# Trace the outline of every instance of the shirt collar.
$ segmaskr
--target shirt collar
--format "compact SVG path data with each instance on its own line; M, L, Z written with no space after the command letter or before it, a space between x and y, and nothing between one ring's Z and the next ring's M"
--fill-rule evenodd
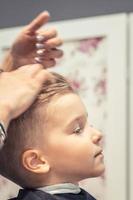
M71 183L65 183L61 184L57 184L43 187L37 189L51 194L55 194L70 193L76 194L80 193L81 190L79 186Z

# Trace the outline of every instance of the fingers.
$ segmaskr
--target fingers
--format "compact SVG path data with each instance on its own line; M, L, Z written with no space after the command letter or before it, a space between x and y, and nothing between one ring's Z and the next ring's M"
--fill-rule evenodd
M40 13L37 17L28 24L25 29L26 30L29 32L35 32L43 25L48 22L50 16L48 12L47 11L43 11L45 12Z
M45 69L46 68L52 67L56 65L56 60L54 60L63 56L63 51L59 49L54 48L54 49L47 50L43 49L37 50L36 53L36 57L34 58L35 62L35 63L39 63L43 65Z
M49 29L46 31L39 31L37 36L36 37L36 41L37 41L35 45L37 50L36 49L36 54L34 59L35 61L35 63L42 63L45 68L52 67L56 64L55 60L53 59L58 58L60 58L63 54L64 53L60 50L57 50L56 47L60 46L62 44L62 40L61 39L57 37L57 33L55 29L51 28L53 29Z
M41 63L46 68L54 66L56 63L54 59L56 58L60 58L63 54L62 55L62 51L55 51L51 49L56 49L56 47L59 47L63 43L61 39L58 37L57 36L57 32L54 28L46 29L48 30L43 30L43 29L38 31L38 30L42 25L48 21L49 17L49 13L46 11L37 16L25 29L26 30L26 34L32 35L32 36L34 39L35 48L33 50L34 53L31 55L35 55L33 59L35 60L31 63ZM39 51L42 50L44 51ZM45 50L45 55L44 53Z
M47 68L52 67L56 65L56 60L54 59L59 58L63 56L63 51L58 49L51 49L50 51L40 50L37 51L37 57L35 57L35 58L36 63L40 63L45 67L43 68Z
M55 80L54 79L53 75L42 67L44 66L40 64L33 64L31 65L26 65L21 67L21 68L16 71L17 74L18 72L18 70L19 70L21 75L22 75L22 70L24 75L25 73L27 77L28 75L29 79L33 78L32 79L36 80L35 83L35 84L39 86L39 85L44 83L45 81L49 80L54 83ZM48 61L47 66L48 64L51 65L50 61L49 63ZM25 75L24 76L25 78Z
M41 64L30 64L32 65L27 65L23 66L18 69L20 73L24 72L22 73L27 74L27 76L31 76L34 77L38 72L42 71L43 67ZM15 73L17 73L17 71L12 72Z
M59 58L63 56L63 51L59 49L55 49L57 48L53 49L48 50L50 51L43 49L37 50L36 53L38 56L39 57L46 60L52 59Z
M36 48L39 49L48 49L55 48L61 46L63 42L61 38L57 37L55 38L53 38L48 40L43 43L36 43Z
M47 68L55 66L56 63L54 59L56 58L60 58L63 54L63 51L56 49L56 47L61 46L63 42L59 37L55 37L57 33L56 32L55 30L51 30L47 31L46 37L43 35L38 35L37 39L38 41L39 42L35 44L36 46L36 55L34 59L35 61L35 63L39 63L43 64L44 67Z
M37 63L38 63L42 64L45 69L48 68L52 67L56 65L56 61L54 59L44 60L43 58L37 57L35 59L36 64Z
M54 59L49 59L51 60L45 61L44 60L40 63L42 64L32 64L23 66L19 68L19 69L9 73L13 73L15 76L16 72L18 74L19 71L21 76L22 72L24 75L24 77L34 78L39 74L41 75L39 75L40 77L43 76L41 77L45 76L40 74L41 73L45 74L44 73L44 70L47 77L47 74L50 74L46 80L53 76L54 75L52 75L47 71L43 68L49 68L55 66L56 62Z
M51 67L55 66L56 63L54 59L56 58L60 58L63 54L64 53L60 50L53 50L55 49L62 44L62 40L61 39L56 37L57 38L53 38L48 40L43 43L36 43L36 47L37 49L35 59L34 57L35 63L39 63L43 64L45 68Z
M52 82L50 83L54 83L55 82L55 78L54 77L51 73L44 69L42 70L37 74L36 79L38 82L42 84L49 80L50 81Z
M37 37L36 38L38 43L41 42L43 42L47 40L57 36L57 32L56 29L52 28L51 28L49 29L48 29L44 31L40 31L37 33Z

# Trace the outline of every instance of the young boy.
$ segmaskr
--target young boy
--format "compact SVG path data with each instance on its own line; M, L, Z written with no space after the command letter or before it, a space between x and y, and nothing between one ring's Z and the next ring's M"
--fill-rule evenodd
M78 186L78 182L83 179L100 176L104 171L104 166L102 150L100 144L102 137L101 133L90 125L85 107L81 101L80 97L75 93L70 85L65 78L58 74L53 73L55 81L54 83L49 81L45 84L40 94L34 104L22 115L18 118L12 121L8 130L8 136L4 146L0 153L0 173L9 179L13 181L22 187L18 195L18 197L13 200L73 200L77 199L88 200L92 200L96 199L93 197Z

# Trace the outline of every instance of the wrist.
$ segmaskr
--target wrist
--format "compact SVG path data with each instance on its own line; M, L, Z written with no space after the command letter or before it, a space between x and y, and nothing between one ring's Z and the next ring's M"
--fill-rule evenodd
M0 151L3 146L5 142L7 135L3 122L0 121Z
M12 71L14 68L13 63L14 65L13 60L13 58L11 52L11 50L9 50L4 58L4 59L1 65L4 66L4 71Z
M11 116L10 118L11 114L10 116L10 111L8 107L3 105L0 105L0 122L2 122L6 131L7 131L8 126L11 120Z

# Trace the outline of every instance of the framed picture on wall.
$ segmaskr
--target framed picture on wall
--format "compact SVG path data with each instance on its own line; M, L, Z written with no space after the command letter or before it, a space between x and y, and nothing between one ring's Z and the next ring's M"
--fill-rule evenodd
M125 200L127 195L126 186L127 180L126 167L126 130L127 126L126 115L127 112L126 107L126 66L127 62L126 47L127 44L126 39L127 36L126 25L127 18L125 14L114 15L80 19L65 21L50 23L50 26L54 26L58 30L59 34L64 40L63 51L64 49L64 57L58 62L56 67L53 70L66 76L70 80L72 85L81 97L88 111L89 119L91 124L102 131L104 134L104 139L103 143L105 156L106 171L104 175L98 178L89 179L81 181L80 185L92 194L97 200L107 200L118 199ZM0 33L1 42L0 47L1 55L8 49L13 39L13 34L15 38L20 28L12 28L14 29L2 30Z

